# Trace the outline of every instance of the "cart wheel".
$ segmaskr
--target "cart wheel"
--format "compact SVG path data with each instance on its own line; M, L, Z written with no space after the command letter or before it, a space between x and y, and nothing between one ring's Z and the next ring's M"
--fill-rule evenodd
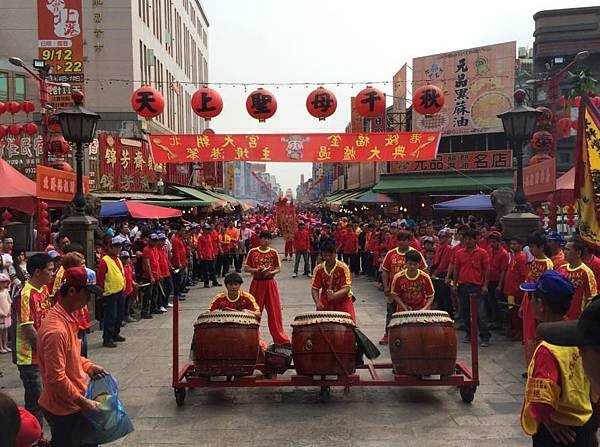
M320 390L320 398L322 403L326 403L330 401L331 397L330 388L329 386L322 386Z
M179 407L183 406L185 400L186 394L186 389L184 388L175 388L174 391L175 398L177 406Z
M459 391L462 401L466 403L470 403L474 400L475 394L477 387L475 386L462 386L464 387L459 387Z

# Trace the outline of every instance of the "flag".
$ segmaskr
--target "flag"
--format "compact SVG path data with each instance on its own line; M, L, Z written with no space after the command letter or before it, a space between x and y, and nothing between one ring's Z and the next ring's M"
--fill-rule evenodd
M576 149L575 194L579 209L579 228L580 236L586 244L600 248L600 124L600 114L595 106L591 102L588 96L582 97L579 111Z

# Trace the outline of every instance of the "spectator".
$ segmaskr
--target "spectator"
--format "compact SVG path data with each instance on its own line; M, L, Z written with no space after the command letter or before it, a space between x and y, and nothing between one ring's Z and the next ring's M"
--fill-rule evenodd
M5 353L12 352L8 345L8 333L12 323L11 316L11 306L12 302L9 291L10 278L5 273L0 273L0 353Z
M310 269L309 260L310 236L305 224L302 220L298 225L298 229L294 233L293 243L295 251L295 257L293 277L297 277L300 260L302 257L304 264L304 271L303 276L310 276L309 267Z

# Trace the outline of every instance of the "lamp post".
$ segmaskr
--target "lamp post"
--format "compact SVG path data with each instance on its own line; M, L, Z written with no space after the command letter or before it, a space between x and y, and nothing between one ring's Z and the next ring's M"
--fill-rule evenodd
M515 201L515 206L512 212L501 219L505 237L517 236L524 241L534 231L540 228L541 224L539 217L531 212L527 203L523 183L523 144L530 139L535 130L537 119L543 112L523 104L526 94L524 90L517 90L514 95L515 105L509 110L496 116L502 120L503 128L508 140L512 143L513 153L517 163Z
M68 234L71 239L82 244L85 250L86 261L90 267L94 264L94 233L98 222L94 217L85 215L86 202L83 189L83 143L89 143L93 140L100 115L86 109L82 106L83 100L83 94L79 91L75 91L71 96L75 105L58 113L58 117L65 140L74 143L76 147L75 155L76 165L76 191L73 201L73 214L65 219L62 224L64 233Z

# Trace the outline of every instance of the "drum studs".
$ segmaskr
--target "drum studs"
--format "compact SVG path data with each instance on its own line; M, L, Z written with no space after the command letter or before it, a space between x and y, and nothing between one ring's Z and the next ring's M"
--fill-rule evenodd
M305 350L309 350L308 351L312 350L313 344L310 338L306 340L304 346Z
M400 347L402 343L400 339L399 338L395 339L394 344L394 345L396 348L400 348Z

